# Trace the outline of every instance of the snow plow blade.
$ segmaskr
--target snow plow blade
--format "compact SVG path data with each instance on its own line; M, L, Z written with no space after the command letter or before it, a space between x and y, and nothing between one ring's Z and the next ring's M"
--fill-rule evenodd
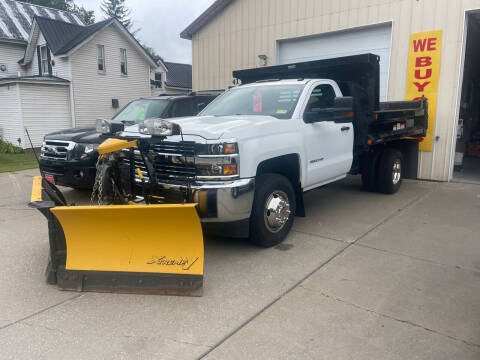
M35 177L30 206L37 208L47 217L49 224L50 250L50 262L47 268L47 282L56 284L64 290L177 295L202 296L204 258L203 239L200 221L194 204L126 205L84 206L67 206L60 192L57 188L40 177Z

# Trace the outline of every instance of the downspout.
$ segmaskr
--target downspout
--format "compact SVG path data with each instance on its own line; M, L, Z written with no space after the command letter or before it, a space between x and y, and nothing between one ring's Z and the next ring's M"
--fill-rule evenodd
M72 65L70 59L70 57L68 57L69 69L70 85L69 83L70 96L71 116L71 122L72 128L76 128L76 119L75 104L74 91L73 86Z
M18 82L15 84L16 88L17 95L19 110L20 116L21 132L22 136L20 138L22 142L23 143L20 144L23 149L27 148L23 145L26 143L25 140L25 128L23 111L23 107L20 89L20 83Z

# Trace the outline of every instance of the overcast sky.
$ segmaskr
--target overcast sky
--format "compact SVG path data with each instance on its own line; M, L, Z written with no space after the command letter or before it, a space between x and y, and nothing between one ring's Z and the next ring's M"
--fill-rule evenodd
M140 28L137 37L144 43L152 47L167 61L186 63L191 63L191 41L180 38L179 34L183 30L214 2L214 0L127 0L126 4L132 11L132 18L134 22L133 29ZM100 9L101 0L74 0L75 4L82 5L87 9L95 11L96 22L104 19L104 16Z

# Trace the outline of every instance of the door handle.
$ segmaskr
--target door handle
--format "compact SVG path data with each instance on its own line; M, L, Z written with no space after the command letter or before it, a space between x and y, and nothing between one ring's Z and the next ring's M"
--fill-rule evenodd
M343 126L341 129L341 131L346 131L350 130L350 127L346 126Z

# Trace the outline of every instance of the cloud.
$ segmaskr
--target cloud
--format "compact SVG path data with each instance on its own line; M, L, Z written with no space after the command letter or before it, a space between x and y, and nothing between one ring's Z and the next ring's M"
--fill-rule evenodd
M137 37L140 41L154 48L158 54L168 61L187 63L191 63L191 40L180 39L180 32L183 30L214 2L214 0L127 0L126 5L132 10L133 29L140 28ZM95 11L96 21L102 20L104 16L100 9L100 1L96 0L75 0L76 4L84 6L86 9Z

